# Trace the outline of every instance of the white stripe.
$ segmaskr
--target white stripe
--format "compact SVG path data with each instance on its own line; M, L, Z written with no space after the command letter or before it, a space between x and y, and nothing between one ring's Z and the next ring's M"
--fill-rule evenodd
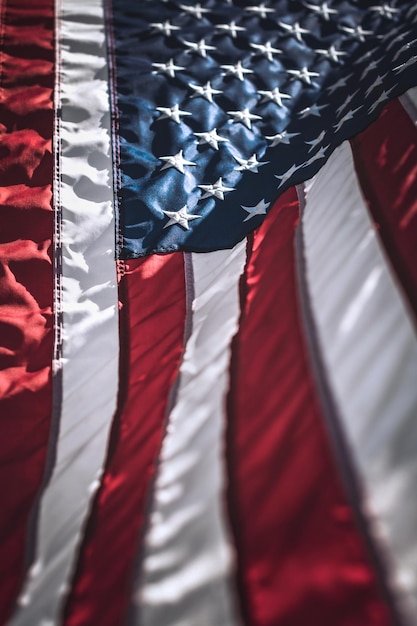
M364 484L370 519L389 560L393 587L398 591L410 624L417 624L417 453L417 340L398 286L390 273L389 266L367 211L356 177L349 143L345 142L307 187L307 197L303 223L308 285L320 343L328 378L333 390L352 455Z
M195 296L193 301L192 328L181 367L178 393L175 406L170 415L157 478L149 531L146 538L143 568L143 587L135 592L135 597L141 613L134 622L146 626L160 626L165 623L174 626L228 626L236 623L234 600L229 580L234 562L224 510L225 470L223 461L224 451L225 408L231 340L237 329L239 313L239 279L245 264L245 241L232 250L192 255L195 286Z
M406 111L411 119L414 125L417 125L417 87L414 87L401 96L399 99L403 107Z
M59 623L59 609L76 557L76 552L103 464L111 421L115 408L117 390L118 360L117 286L114 257L114 221L110 151L109 115L102 2L98 0L64 0L57 36L61 59L60 103L62 108L60 131L62 141L60 194L62 207L61 231L63 252L63 349L62 368L63 394L55 463L51 479L42 497L36 549L36 561L31 571L20 599L20 605L11 623L15 626L35 626Z

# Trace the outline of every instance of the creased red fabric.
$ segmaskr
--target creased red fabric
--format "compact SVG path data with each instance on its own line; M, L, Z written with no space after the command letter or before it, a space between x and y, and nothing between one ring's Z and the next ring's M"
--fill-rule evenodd
M294 235L299 216L299 209L295 189L289 189L277 202L261 227L255 232L241 286L242 310L239 333L234 340L229 401L228 461L229 475L229 506L237 550L239 587L247 624L261 626L302 626L309 624L324 626L387 626L390 622L386 607L380 597L372 570L339 479L325 430L309 367L298 304L294 244Z
M52 400L51 368L53 344L53 280L51 256L53 225L51 202L52 193L53 75L54 55L53 0L32 1L11 0L3 2L1 22L4 55L1 59L0 112L0 435L0 589L0 623L4 623L12 608L23 576L28 519L42 480L49 432Z
M361 187L387 254L414 312L417 324L417 265L416 261L417 239L417 129L399 101L395 99L385 107L377 121L351 141L355 165Z
M73 590L66 608L65 626L84 626L88 624L115 626L122 623L129 604L133 575L141 539L147 519L149 498L161 445L170 390L176 378L183 348L186 302L183 255L179 253L167 256L157 256L126 262L126 272L120 284L121 305L121 350L119 407L111 434L109 452L104 476L88 525L75 577Z

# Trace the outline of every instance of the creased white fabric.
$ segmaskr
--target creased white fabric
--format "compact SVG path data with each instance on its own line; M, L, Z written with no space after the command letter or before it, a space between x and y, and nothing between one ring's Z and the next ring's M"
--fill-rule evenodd
M365 489L367 512L380 545L390 562L391 584L399 593L403 610L408 616L410 624L417 624L417 546L416 539L417 517L417 341L402 294L393 275L367 211L356 177L349 143L345 142L334 153L326 165L307 186L307 196L303 224L307 281L323 359L352 455Z
M61 140L56 137L56 146L61 145L59 190L55 189L56 198L61 198L62 212L61 230L63 263L62 294L63 322L63 355L57 366L62 372L63 393L56 453L56 460L51 479L42 496L36 548L36 560L19 600L19 607L11 621L12 626L45 626L59 623L60 604L76 557L76 551L105 457L109 429L115 408L118 380L118 344L117 287L114 256L114 220L110 150L110 127L102 2L98 0L63 0L56 43L59 47L61 81L59 99L63 111L59 125Z
M406 93L399 98L404 108L409 115L414 125L417 125L417 87L414 87L406 92Z
M143 563L143 585L136 590L135 599L140 605L136 623L142 626L230 626L237 623L231 586L229 580L233 564L233 558L224 511L225 468L223 460L224 454L225 407L228 379L231 340L237 329L239 313L239 279L245 263L245 241L232 250L192 255L195 295L192 307L192 329L180 370L179 386L175 405L169 416L167 431L163 445Z

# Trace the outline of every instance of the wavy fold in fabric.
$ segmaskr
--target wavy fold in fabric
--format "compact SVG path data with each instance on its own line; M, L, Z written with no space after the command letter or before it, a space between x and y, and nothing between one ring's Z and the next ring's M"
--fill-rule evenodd
M417 8L413 0L248 1L244 0L1 0L0 17L0 626L417 626L417 317Z

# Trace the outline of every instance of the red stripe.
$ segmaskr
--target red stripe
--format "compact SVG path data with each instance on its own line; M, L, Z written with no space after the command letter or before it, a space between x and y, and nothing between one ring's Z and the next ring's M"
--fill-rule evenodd
M295 626L309 624L324 626L384 626L390 623L363 545L355 525L331 455L307 360L297 298L294 235L299 216L299 209L295 189L290 189L278 201L264 223L255 233L242 284L242 310L240 330L234 342L231 373L232 377L229 401L228 463L230 476L229 501L238 555L239 581L247 622L259 626Z
M417 130L398 100L392 102L385 107L377 121L351 141L356 169L362 190L378 229L379 234L395 271L408 297L415 314L417 315L417 265L416 261L417 235Z
M122 279L120 290L122 299L121 320L121 338L122 352L120 378L122 386L119 399L119 410L113 427L105 475L90 518L76 573L74 587L67 606L65 624L72 626L95 624L102 626L114 626L123 623L123 616L129 604L134 565L147 513L147 505L161 443L170 389L176 377L183 346L186 307L183 254L167 255L126 262L126 275Z
M3 54L1 58L0 149L0 222L0 497L1 504L0 527L0 623L4 623L9 614L23 576L28 519L43 476L50 422L52 400L51 367L53 347L52 311L53 289L51 250L53 223L51 206L52 184L52 144L53 124L52 101L54 81L53 16L53 0L38 0L34 2L14 0L3 4L2 25Z

